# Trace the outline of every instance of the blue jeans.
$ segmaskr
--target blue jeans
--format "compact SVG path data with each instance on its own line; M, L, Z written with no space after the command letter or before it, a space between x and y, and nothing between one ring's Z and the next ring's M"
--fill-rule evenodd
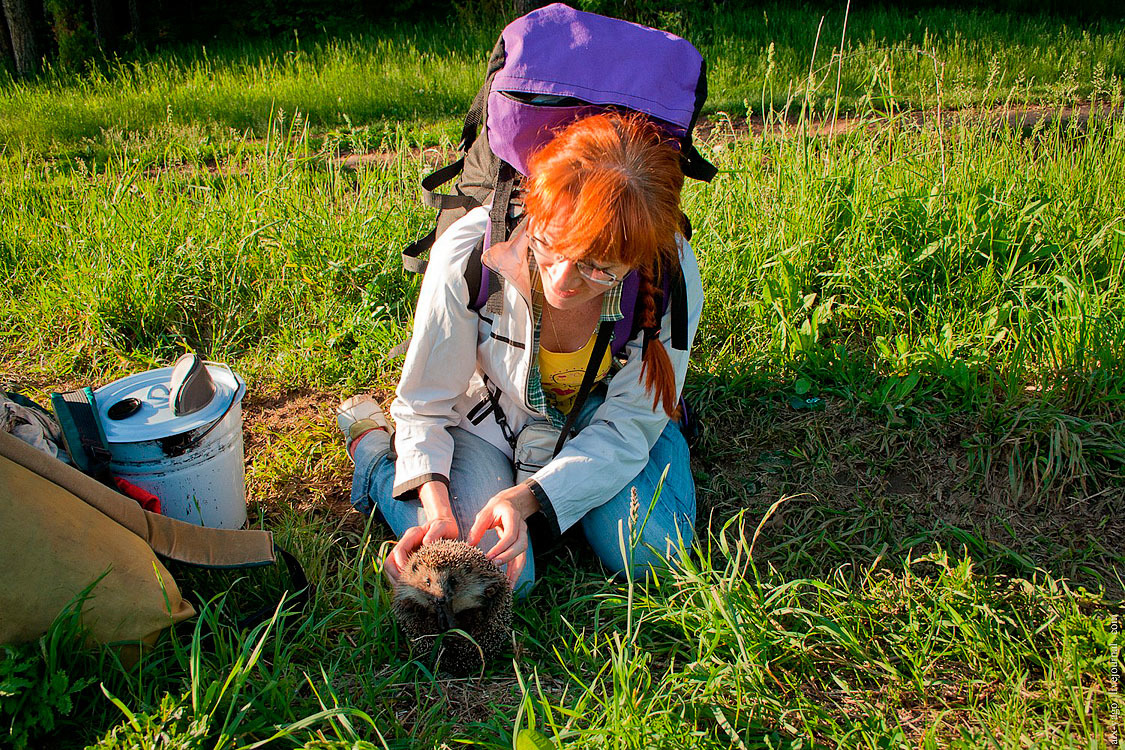
M650 566L663 566L682 540L685 549L689 549L693 538L696 507L695 487L690 468L688 447L677 423L669 422L650 452L649 464L615 496L587 513L580 521L585 535L601 562L619 577L624 575L631 554L634 576L646 576ZM462 538L468 533L479 510L498 492L515 484L513 464L500 449L459 427L449 429L454 442L450 481L451 504ZM352 505L366 515L377 507L397 537L426 520L419 500L396 500L390 495L394 482L394 463L387 434L375 430L362 437L355 447ZM528 558L515 589L525 594L535 579L533 552L529 543ZM575 422L579 429L588 423L603 397L592 393ZM634 530L630 535L632 495L635 486L639 505ZM490 529L478 546L484 550L491 548L499 537ZM665 467L669 469L659 496L652 502ZM630 536L638 542L630 546ZM621 553L624 536L625 556Z

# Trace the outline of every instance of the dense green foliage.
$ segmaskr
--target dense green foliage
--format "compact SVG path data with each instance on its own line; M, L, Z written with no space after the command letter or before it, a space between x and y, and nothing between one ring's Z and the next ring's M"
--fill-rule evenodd
M106 65L82 78L58 70L39 82L0 84L0 146L67 158L99 155L120 131L141 132L171 124L193 128L212 142L228 140L231 129L263 138L272 113L300 111L316 133L360 134L361 139L342 144L362 149L383 146L381 136L403 122L442 124L449 135L471 99L500 26L475 22L458 24L456 36L439 26L389 25L336 38L292 36L264 45L210 43ZM883 9L855 10L848 19L842 54L843 12L822 19L820 10L768 8L754 13L722 11L688 34L709 60L709 114L724 112L737 119L777 109L795 116L806 101L817 114L885 112L892 101L899 108L954 108L1031 101L1060 104L1093 98L1104 102L1120 96L1125 72L1125 24L1105 23L1082 29L1048 17L929 9L915 14Z
M139 49L157 50L171 43L207 43L214 40L255 39L322 32L334 34L348 33L358 25L403 21L437 20L451 25L469 22L497 26L512 20L519 11L548 4L545 0L468 0L453 4L434 0L399 0L384 3L367 0L200 0L188 3L139 3L126 0L27 0L34 22L32 30L47 58L66 69L81 70L117 55L131 55ZM717 12L756 17L763 11L773 16L800 7L803 3L750 0L575 0L572 4L581 9L665 28L674 27L681 31L705 27ZM1120 6L1112 0L1043 0L1035 4L1035 12L1072 22L1117 21L1124 19ZM908 14L930 12L935 8L1026 14L1028 5L1020 0L941 0L901 0L892 6ZM11 49L0 43L0 68L10 65ZM841 14L846 4L816 8L818 13ZM892 3L855 3L856 10ZM0 34L8 29L0 23Z
M1031 383L1058 405L1088 415L1118 414L1125 323L1123 195L1110 187L1125 182L1125 146L1117 119L1094 120L1084 135L1047 127L1030 137L981 119L915 120L874 117L834 140L805 138L800 127L780 125L788 136L732 143L717 137L708 149L722 172L712 186L690 185L685 204L694 220L710 304L700 331L697 363L707 372L806 370L829 383L867 388L871 377L919 375L896 399L906 404L938 394L963 409L1017 401ZM407 148L419 137L401 129L381 135L394 154L357 171L343 168L331 140L314 141L299 113L293 121L279 119L263 143L168 125L140 143L122 135L105 162L2 162L0 268L13 294L5 301L10 345L31 361L50 351L47 372L71 362L77 373L115 353L144 362L169 358L185 343L216 358L260 361L261 374L321 386L373 382L389 376L382 353L405 332L414 282L401 271L395 250L423 232L431 214L415 200L416 181L426 168ZM325 356L306 357L310 345Z

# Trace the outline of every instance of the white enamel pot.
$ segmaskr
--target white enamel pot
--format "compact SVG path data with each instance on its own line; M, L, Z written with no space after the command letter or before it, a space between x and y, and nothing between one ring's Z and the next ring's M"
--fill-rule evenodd
M228 367L215 363L204 363L214 385L214 393L205 405L188 415L176 415L171 387L173 367L158 369L123 378L94 391L98 417L104 429L111 456L109 471L160 498L162 512L170 517L208 527L241 528L246 521L244 455L242 431L241 404L246 384Z

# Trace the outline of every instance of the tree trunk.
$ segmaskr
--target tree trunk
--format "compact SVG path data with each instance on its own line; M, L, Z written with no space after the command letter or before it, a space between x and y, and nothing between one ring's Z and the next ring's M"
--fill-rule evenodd
M35 30L29 0L2 0L3 8L11 38L11 44L16 67L17 76L31 76L37 71L38 57L35 39Z
M91 0L91 13L92 29L98 48L104 51L106 47L106 41L104 29L104 15L102 7L103 0Z
M9 31L5 13L0 7L0 66L12 65L14 70L14 60Z
M128 0L128 7L130 22L130 27L132 31L133 40L135 44L139 44L142 39L141 19L137 0Z
M530 12L539 8L543 7L548 4L551 0L515 0L514 4L517 17L525 15Z

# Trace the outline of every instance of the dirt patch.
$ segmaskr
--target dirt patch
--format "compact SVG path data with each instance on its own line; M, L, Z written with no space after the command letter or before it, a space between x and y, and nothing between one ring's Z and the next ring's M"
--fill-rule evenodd
M939 121L944 128L960 123L990 122L997 128L1007 127L1026 134L1059 122L1063 128L1073 127L1076 133L1085 133L1091 118L1121 116L1124 110L1085 103L1062 107L1042 105L1014 107L970 108L942 111L909 111L858 116L846 115L835 118L810 117L802 121L798 113L789 112L783 115L740 117L713 115L701 119L696 128L696 140L713 146L745 140L752 137L791 137L803 132L812 137L829 137L846 134L862 128L884 127L888 125L919 128ZM343 169L356 170L372 166L386 167L399 162L401 154L394 151L343 154L335 160ZM426 166L433 167L454 161L459 155L457 149L432 148L412 148L409 159L420 159Z
M986 121L998 129L1007 127L1027 135L1057 123L1074 134L1084 134L1091 119L1121 116L1124 111L1102 104L1082 103L1068 106L1030 105L1017 107L969 108L950 110L910 110L860 115L848 114L833 118L810 116L802 120L799 110L747 117L713 114L700 119L696 126L695 140L712 148L753 138L789 138L803 133L816 138L839 136L858 130L890 127L918 129L940 123L943 128ZM429 169L453 162L461 154L455 147L412 147L406 151L386 150L345 153L327 157L329 162L347 171L358 171L373 168L385 169L404 161L419 161ZM229 160L208 158L201 165L186 161L179 164L150 165L145 171L146 176L156 178L163 174L174 173L190 176L197 174L200 166L214 178L244 176L250 172L246 164L232 165Z
M374 152L354 153L341 156L336 161L344 170L356 170L372 166L385 167L395 165L402 159L402 155L395 151L378 151ZM409 161L419 159L428 167L433 167L452 162L458 158L459 154L458 150L433 147L412 149L408 156Z
M248 393L243 405L243 428L248 497L251 507L267 517L284 509L307 515L329 515L346 522L348 529L363 531L364 519L352 510L350 502L351 467L335 424L335 410L341 396L330 392L302 389L268 393Z
M862 128L885 126L889 124L910 127L918 127L939 121L945 127L960 123L987 122L998 128L1007 127L1025 134L1058 123L1064 128L1073 127L1080 132L1085 132L1092 118L1122 116L1123 110L1108 106L1086 103L1063 107L1043 105L1032 105L1016 107L968 108L941 111L931 110L914 110L858 116L846 114L836 118L809 117L803 122L798 114L744 117L714 116L701 120L696 129L699 140L713 144L741 140L751 137L794 136L803 130L811 137L829 137L849 133Z

